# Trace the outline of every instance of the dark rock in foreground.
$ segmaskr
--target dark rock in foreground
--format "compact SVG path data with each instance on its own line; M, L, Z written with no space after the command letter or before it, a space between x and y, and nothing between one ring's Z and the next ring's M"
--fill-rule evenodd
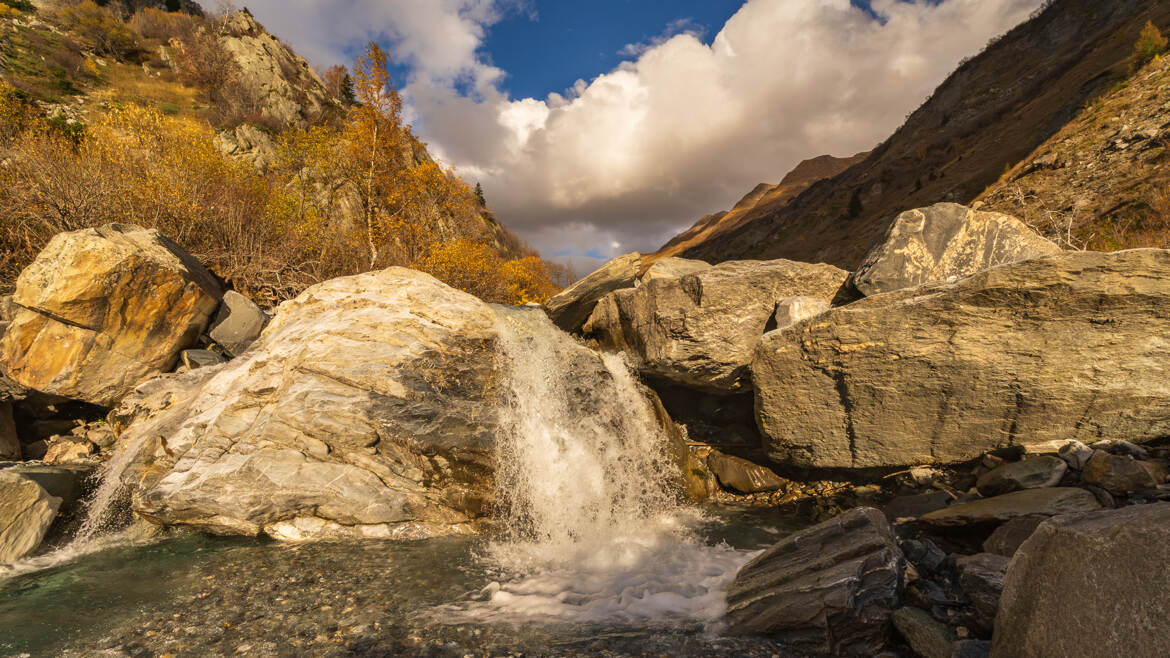
M743 567L727 590L728 616L733 632L769 634L801 652L841 655L872 655L881 649L888 637L890 613L900 605L905 560L887 521L876 508L856 508L828 521L796 533L777 543Z
M1170 502L1054 518L1044 523L1018 551L1008 570L995 626L993 658L1038 658L1052 656L1087 656L1140 658L1170 656L1170 511Z

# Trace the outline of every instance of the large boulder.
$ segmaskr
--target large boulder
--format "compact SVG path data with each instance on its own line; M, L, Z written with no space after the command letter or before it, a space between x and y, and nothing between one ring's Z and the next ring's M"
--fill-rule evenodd
M764 337L752 364L758 423L774 459L806 467L887 467L965 461L997 448L1067 439L1087 440L1104 435L1141 442L1170 434L1170 343L1160 338L1170 332L1170 250L1143 249L1111 253L1067 252L994 268L953 283L931 285L865 298Z
M674 257L668 257L655 261L639 278L637 283L644 283L657 279L663 279L676 278L708 269L712 266L703 261Z
M849 274L831 265L776 260L772 261L731 261L681 277L651 280L638 287L618 291L601 300L585 327L585 333L595 337L605 346L626 350L645 374L678 384L717 393L737 392L751 389L750 365L755 348L777 313L778 305L794 297L814 298L827 302L835 296Z
M1026 260L1059 252L1060 248L1014 217L994 212L981 212L953 203L940 203L933 206L904 212L897 217L889 229L884 242L873 249L852 278L853 285L864 295L873 295L934 282L954 280L994 266Z
M10 328L0 340L0 365L18 384L47 393L110 407L144 380L172 369L181 349L193 342L206 326L223 293L214 276L177 245L155 231L127 225L113 224L56 235L18 278L14 300L20 307Z
M32 479L11 470L0 471L0 564L10 563L28 555L38 547L52 524L62 500L51 495Z
M318 284L278 308L263 334L245 353L230 362L155 379L142 385L109 415L121 447L133 456L122 480L132 491L132 507L139 515L162 525L193 527L218 534L265 534L283 540L331 538L418 538L479 531L494 501L498 437L512 429L502 411L516 376L501 359L500 345L505 325L511 340L555 339L556 373L574 393L561 400L571 418L584 418L617 397L604 358L556 329L540 310L496 309L419 271L393 268ZM533 322L533 334L515 338L528 327L505 323L506 313L520 313ZM624 420L607 417L606 427L616 432ZM621 413L635 414L628 404Z
M900 607L905 559L884 516L874 508L855 508L833 519L794 534L772 546L742 568L727 590L728 617L733 632L770 634L799 652L839 655L875 655L888 638L891 611Z
M598 301L613 291L635 286L641 265L642 254L636 252L613 259L594 272L576 282L548 300L543 306L555 325L566 331L573 332L579 331L592 313Z
M1158 503L1059 517L1044 522L1019 549L1008 568L995 625L993 658L1024 658L1048 656L1170 656L1170 556L1170 503Z

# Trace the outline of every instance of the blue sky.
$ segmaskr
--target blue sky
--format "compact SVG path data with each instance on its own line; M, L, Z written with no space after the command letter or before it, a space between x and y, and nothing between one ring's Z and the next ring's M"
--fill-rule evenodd
M578 269L587 270L598 260L634 250L651 251L705 214L728 208L759 182L775 183L803 159L826 154L844 156L867 150L889 136L964 58L977 54L989 40L1025 20L1044 0L591 0L246 0L256 18L321 69L348 61L371 39L386 45L398 64L396 75L412 124L434 155L470 182L482 182L491 209L502 222L547 255L560 260L581 259Z
M743 4L743 0L596 0L586 3L558 1L536 1L531 11L517 10L490 29L483 47L491 63L509 73L502 86L515 98L544 98L549 92L563 92L579 79L589 80L616 67L621 61L633 59L628 51L622 52L630 44L649 43L671 27L701 32L708 41Z

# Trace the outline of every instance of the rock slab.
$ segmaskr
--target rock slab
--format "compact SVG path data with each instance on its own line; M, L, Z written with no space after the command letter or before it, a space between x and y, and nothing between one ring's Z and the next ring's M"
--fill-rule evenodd
M25 557L37 548L52 524L62 500L51 495L34 480L9 470L0 471L0 564L10 563Z
M929 283L951 281L992 267L1061 252L1057 245L1042 237L1018 219L1001 213L977 211L955 203L941 203L933 206L904 212L897 217L889 229L884 242L873 249L851 279L855 288L864 295L875 295Z
M1037 514L1051 516L1070 513L1098 510L1101 506L1093 494L1083 489L1072 487L1058 487L1054 488L1022 490L990 498L955 505L926 514L918 520L922 523L937 526L959 526L1007 521L1015 518Z
M113 224L56 235L18 278L14 300L19 307L12 325L0 341L0 365L17 384L48 393L110 407L143 380L171 370L180 352L203 331L223 294L213 275L177 245L155 231L127 225Z
M900 607L905 560L887 521L877 509L857 507L833 519L794 534L771 547L743 567L727 590L728 614L732 632L770 634L799 652L839 655L873 655L883 647L889 632L891 611Z
M797 296L827 302L834 298L848 274L831 265L776 261L730 261L682 277L651 280L638 287L618 291L602 299L583 330L605 346L626 351L645 375L664 379L672 383L717 393L730 393L751 390L750 366L755 348L773 320L780 302Z
M1170 655L1170 569L1170 503L1159 503L1054 518L1042 524L1020 548L1008 569L995 626L993 658L1037 658L1049 656L1152 657Z
M1053 487L1059 484L1069 466L1062 458L1050 456L1040 456L1035 458L1002 464L979 477L975 485L982 496L994 496L1022 489Z
M230 355L237 356L247 349L259 336L268 320L267 316L252 300L234 291L227 291L223 297L222 303L209 332L209 337L222 347Z
M994 268L950 284L931 285L868 297L763 338L751 367L755 384L757 420L773 459L804 467L850 468L909 466L930 463L967 461L996 448L1066 439L1091 440L1099 436L1123 436L1139 442L1170 434L1170 343L1162 338L1170 333L1170 250L1141 249L1113 253L1067 252Z
M579 331L593 312L598 301L613 291L635 286L641 264L641 254L635 252L621 256L612 260L551 298L544 305L546 311L555 324L563 330L570 332Z

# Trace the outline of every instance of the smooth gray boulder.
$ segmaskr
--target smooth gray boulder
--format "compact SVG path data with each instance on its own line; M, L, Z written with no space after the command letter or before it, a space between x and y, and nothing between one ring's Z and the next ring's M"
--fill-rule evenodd
M598 301L615 290L634 287L641 265L642 254L636 252L613 259L594 272L583 278L551 298L543 306L555 325L568 332L579 331L593 312Z
M1068 464L1058 457L1048 456L1037 457L1016 462L1007 462L980 476L976 483L976 487L981 495L986 497L995 496L1023 489L1054 487L1058 485L1068 469Z
M1170 343L1149 338L1170 334L1170 250L1143 249L1109 253L1067 252L990 269L954 283L930 285L864 298L763 338L751 367L756 391L756 417L773 459L803 467L859 468L964 462L996 448L1044 443L1058 439L1089 440L1100 435L1123 436L1136 443L1170 435Z
M776 491L784 488L787 482L769 469L742 458L724 454L718 451L712 451L707 460L707 464L716 477L721 486L741 493L748 494L769 491Z
M596 339L604 346L626 351L644 375L661 378L676 384L718 393L739 392L751 389L750 365L754 350L783 300L801 296L828 302L837 294L848 273L828 264L808 264L785 260L767 261L730 261L683 277L650 281L639 287L617 291L599 302L583 331Z
M1059 517L1044 522L1018 550L1007 572L995 624L992 658L1039 658L1051 656L1150 657L1170 655L1170 547L1170 503L1159 503Z
M209 337L223 348L230 355L237 356L243 353L260 335L269 318L252 300L234 291L226 291L223 296L223 301L208 333Z
M1083 489L1072 487L1059 487L1043 489L1028 489L967 503L962 503L928 513L919 518L920 523L936 526L960 526L1007 521L1014 518L1039 514L1048 516L1097 510L1101 507L1094 495Z
M676 257L668 257L655 261L638 279L638 285L657 279L665 279L676 278L708 269L713 266L703 261Z
M898 216L888 230L885 240L870 252L851 280L858 291L867 296L884 293L929 283L955 280L988 268L1061 252L1060 248L1034 231L1016 218L999 213L978 211L953 203L941 203L928 207L904 212Z
M871 656L883 648L889 633L891 611L900 606L905 559L886 520L877 509L857 507L833 519L798 532L772 546L742 568L727 590L728 618L732 632L769 634L800 653Z
M11 563L32 553L39 545L52 524L62 500L51 495L35 481L9 469L0 471L0 564Z

